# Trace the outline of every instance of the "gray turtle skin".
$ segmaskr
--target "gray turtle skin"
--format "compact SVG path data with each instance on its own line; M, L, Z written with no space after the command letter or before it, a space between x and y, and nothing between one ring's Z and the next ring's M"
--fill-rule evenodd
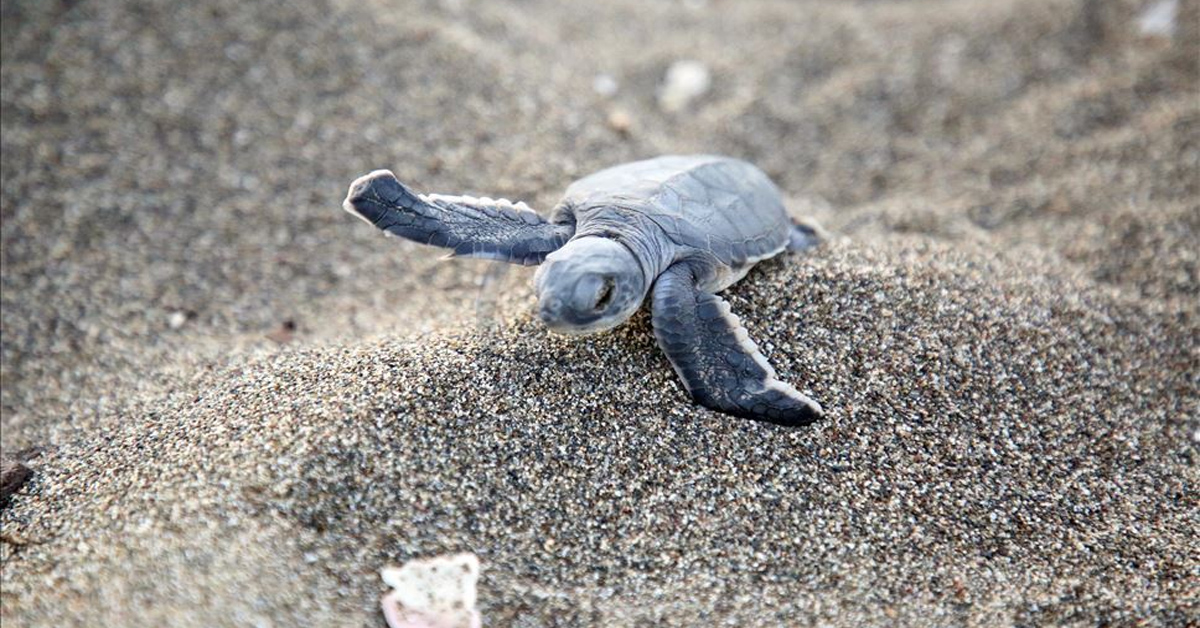
M742 278L754 264L788 250L804 250L820 243L814 230L791 224L777 188L757 167L734 158L703 156L664 156L605 169L574 182L546 220L523 204L500 199L417 194L385 170L374 171L352 183L343 208L376 227L416 242L450 249L452 256L483 258L539 267L535 277L540 319L553 331L570 334L597 333L625 322L650 296L655 337L691 396L702 405L735 416L790 426L810 424L822 415L821 406L780 380L724 300L715 294Z

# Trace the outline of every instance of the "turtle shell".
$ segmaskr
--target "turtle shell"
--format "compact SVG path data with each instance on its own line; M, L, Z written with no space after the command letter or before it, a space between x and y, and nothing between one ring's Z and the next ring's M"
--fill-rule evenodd
M737 275L756 262L781 252L787 246L791 226L778 189L762 171L747 162L724 157L702 155L698 156L667 156L615 166L582 178L570 185L559 208L569 209L581 228L593 217L611 214L611 208L619 208L623 213L643 216L658 226L678 251L676 257L698 256L723 266Z

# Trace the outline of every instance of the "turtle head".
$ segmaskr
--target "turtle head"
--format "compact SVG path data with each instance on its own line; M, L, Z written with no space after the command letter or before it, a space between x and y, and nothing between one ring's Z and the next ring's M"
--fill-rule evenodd
M607 330L625 321L636 311L645 296L647 285L641 265L628 248L611 239L599 237L586 237L573 240L547 257L536 273L535 282L539 303L539 317L553 331L566 334L584 334Z

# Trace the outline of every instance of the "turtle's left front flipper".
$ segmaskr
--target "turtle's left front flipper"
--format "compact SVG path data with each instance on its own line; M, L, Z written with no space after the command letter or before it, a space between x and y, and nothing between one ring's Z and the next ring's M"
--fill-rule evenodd
M774 370L759 351L725 301L716 295L698 290L690 267L683 261L674 265L658 277L653 292L653 326L658 342L694 399L707 407L736 416L788 426L806 425L821 417L821 406L777 378Z
M451 249L456 256L490 259L526 265L540 264L545 257L565 244L573 234L573 226L551 223L523 204L517 204L501 199L416 194L397 180L389 170L377 170L353 182L343 206L347 211L384 230L419 243Z

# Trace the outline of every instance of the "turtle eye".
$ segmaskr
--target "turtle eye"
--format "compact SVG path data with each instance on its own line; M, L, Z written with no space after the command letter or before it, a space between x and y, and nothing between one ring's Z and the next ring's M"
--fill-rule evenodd
M615 279L611 276L605 276L601 285L594 308L598 311L605 309L611 301L615 290Z

